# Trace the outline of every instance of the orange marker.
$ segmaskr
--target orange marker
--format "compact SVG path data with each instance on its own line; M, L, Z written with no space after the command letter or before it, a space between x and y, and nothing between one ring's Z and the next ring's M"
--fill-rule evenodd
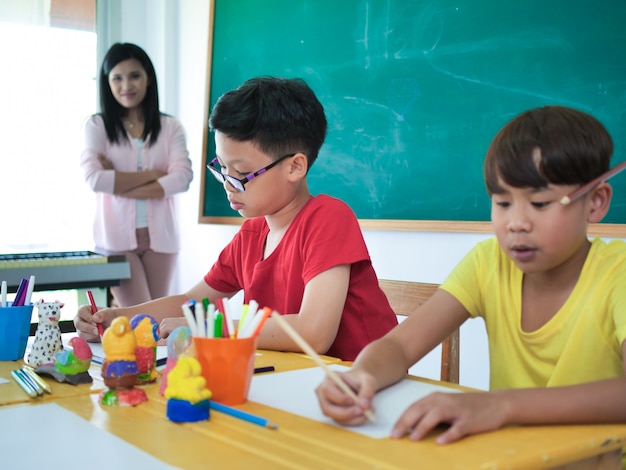
M264 307L262 311L257 315L261 315L260 319L256 325L251 335L252 337L257 336L260 332L264 324L268 317L272 314L272 310L268 307Z

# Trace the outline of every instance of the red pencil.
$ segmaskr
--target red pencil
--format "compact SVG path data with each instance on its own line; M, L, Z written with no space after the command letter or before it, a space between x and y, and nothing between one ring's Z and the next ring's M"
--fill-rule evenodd
M91 291L89 290L88 289L87 294L91 307L92 314L95 314L98 310ZM102 323L97 323L98 332L100 337L102 338L104 331L104 329Z

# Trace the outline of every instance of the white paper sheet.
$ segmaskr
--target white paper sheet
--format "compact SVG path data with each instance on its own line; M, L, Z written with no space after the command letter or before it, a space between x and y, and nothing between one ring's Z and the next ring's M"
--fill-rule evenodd
M43 404L0 408L0 469L39 469L62 468L66 470L91 470L129 468L157 470L174 468L112 434L100 429L71 412L55 404ZM106 459L102 458L102 449L106 450Z
M322 381L324 377L324 371L318 367L293 371L263 375L253 377L249 393L248 400L286 411L301 416L340 427L341 426L322 414L314 390ZM458 393L456 389L406 379L382 391L375 396L373 404L375 408L376 423L367 423L361 426L347 427L345 429L375 438L384 438L390 435L392 427L405 409L413 402L435 391L440 391ZM331 365L330 368L339 371L349 370L345 366Z

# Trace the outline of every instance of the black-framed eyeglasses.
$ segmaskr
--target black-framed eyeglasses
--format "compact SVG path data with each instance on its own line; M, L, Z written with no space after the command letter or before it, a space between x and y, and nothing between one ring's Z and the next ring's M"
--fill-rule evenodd
M218 169L219 163L217 157L210 161L207 167L216 179L223 184L226 181L235 189L239 191L245 191L245 184L260 175L264 173L285 159L295 156L296 152L291 154L284 155L265 167L255 172L249 174L245 177L241 179L236 178L232 176L224 174Z

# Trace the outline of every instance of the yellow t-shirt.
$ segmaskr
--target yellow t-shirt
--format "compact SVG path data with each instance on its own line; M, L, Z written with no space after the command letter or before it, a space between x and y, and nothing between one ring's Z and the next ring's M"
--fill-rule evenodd
M490 368L490 386L492 390L510 388L562 386L624 376L621 344L626 337L626 243L622 240L614 240L608 243L598 238L594 239L576 286L562 307L545 325L533 332L524 332L521 328L521 294L523 274L499 247L494 237L480 243L466 255L441 287L459 300L473 317L481 316L485 321L489 344Z

